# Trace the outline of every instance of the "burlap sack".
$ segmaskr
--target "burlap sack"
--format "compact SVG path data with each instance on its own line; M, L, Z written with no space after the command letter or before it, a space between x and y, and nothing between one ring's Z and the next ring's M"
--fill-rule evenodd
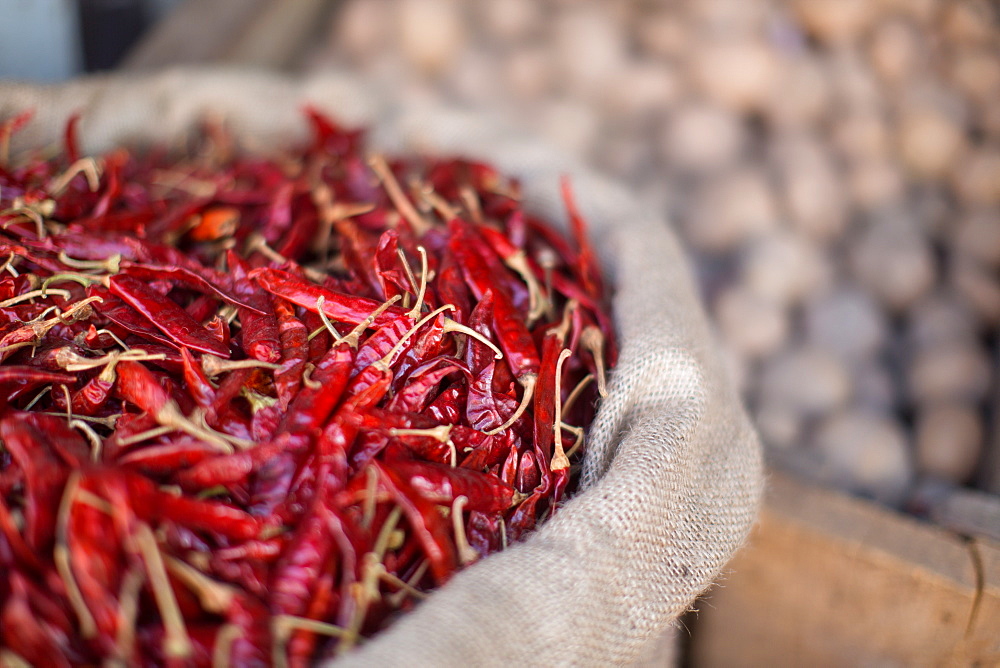
M564 665L599 666L635 662L717 576L749 532L762 489L760 450L756 436L722 367L684 258L663 217L640 206L627 190L563 158L534 139L507 128L487 114L449 111L411 97L402 102L398 91L376 91L350 76L329 74L302 79L227 71L175 71L139 78L98 78L52 87L0 84L0 118L31 106L37 113L33 124L15 139L13 150L58 140L68 115L82 111L81 138L87 151L99 151L119 143L178 141L208 112L224 119L245 145L262 148L305 138L306 126L298 109L307 101L350 124L371 125L374 145L381 150L459 153L485 159L523 180L527 205L557 224L565 220L557 177L569 173L614 290L614 308L622 350L610 389L588 436L581 492L528 540L470 567L388 631L336 665L367 666Z

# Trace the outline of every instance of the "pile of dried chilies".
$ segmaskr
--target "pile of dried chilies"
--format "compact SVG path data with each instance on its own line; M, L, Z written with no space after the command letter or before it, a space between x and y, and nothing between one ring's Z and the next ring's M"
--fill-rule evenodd
M0 131L0 663L7 665L306 665L325 654L344 651L385 626L460 568L522 537L563 502L615 348L599 268L567 186L563 188L573 239L567 240L521 208L516 185L485 164L453 159L386 160L363 154L362 133L345 131L313 111L306 111L315 137L304 149L269 158L236 154L225 131L210 125L185 159L164 150L80 157L74 119L67 127L64 154L49 150L11 162L6 154L10 136L30 115L7 120Z

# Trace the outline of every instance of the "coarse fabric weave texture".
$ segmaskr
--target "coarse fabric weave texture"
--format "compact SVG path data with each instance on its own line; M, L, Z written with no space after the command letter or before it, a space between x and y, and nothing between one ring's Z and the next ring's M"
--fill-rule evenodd
M370 126L373 146L389 153L461 154L491 162L522 181L527 208L560 226L566 221L557 181L568 174L614 291L613 306L622 352L609 391L589 432L580 493L527 540L468 568L383 634L354 653L335 662L336 666L397 666L626 665L639 659L719 574L746 537L756 515L762 489L761 454L757 437L724 370L681 251L664 218L642 207L626 189L592 173L484 112L454 111L398 91L378 91L352 75L331 73L300 78L238 71L172 70L136 78L100 77L49 87L0 83L0 118L34 107L36 118L13 142L13 150L59 141L68 115L81 112L80 135L84 149L94 153L119 144L181 143L206 116L223 119L244 147L263 151L305 139L308 129L300 109L307 102L347 124Z

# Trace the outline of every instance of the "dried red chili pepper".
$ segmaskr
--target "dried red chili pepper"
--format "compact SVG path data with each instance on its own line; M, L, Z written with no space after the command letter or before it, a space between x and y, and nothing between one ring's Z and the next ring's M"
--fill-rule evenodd
M456 160L365 160L360 137L309 111L315 141L283 160L242 156L215 125L200 157L180 163L161 150L139 155L119 150L94 160L79 154L75 120L66 128L66 157L39 156L0 170L0 383L7 391L0 419L0 563L12 576L0 579L0 622L14 625L19 634L0 633L0 642L23 658L83 663L146 661L152 663L312 664L320 652L349 650L361 636L376 632L458 568L502 548L557 510L572 480L593 398L603 393L616 346L595 256L567 185L563 189L572 239L566 240L521 209L516 187L486 164ZM18 120L0 127L0 141L12 131Z
M109 291L140 313L177 345L226 358L230 356L229 349L173 302L158 295L140 281L127 275L112 276L109 282Z
M364 321L381 304L371 299L341 294L306 281L285 271L269 268L260 268L252 271L249 276L269 292L313 312L322 309L323 313L332 320L356 325ZM392 307L374 321L376 326L384 325L403 313L402 309Z

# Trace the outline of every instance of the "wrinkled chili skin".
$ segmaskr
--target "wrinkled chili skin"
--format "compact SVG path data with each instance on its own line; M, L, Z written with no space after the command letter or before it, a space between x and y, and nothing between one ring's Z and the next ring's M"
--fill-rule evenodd
M186 157L161 147L138 152L120 148L90 161L77 136L87 119L75 116L65 129L65 152L18 156L0 165L0 568L0 650L38 665L212 665L218 658L233 666L306 665L348 650L390 624L459 569L530 534L565 503L586 445L583 435L616 350L605 282L568 183L561 184L569 226L565 237L522 209L518 186L487 164L452 158L383 159L366 153L363 131L349 130L309 108L310 143L267 158L239 152L221 124L208 122L196 150ZM0 141L31 120L21 115L0 121Z

